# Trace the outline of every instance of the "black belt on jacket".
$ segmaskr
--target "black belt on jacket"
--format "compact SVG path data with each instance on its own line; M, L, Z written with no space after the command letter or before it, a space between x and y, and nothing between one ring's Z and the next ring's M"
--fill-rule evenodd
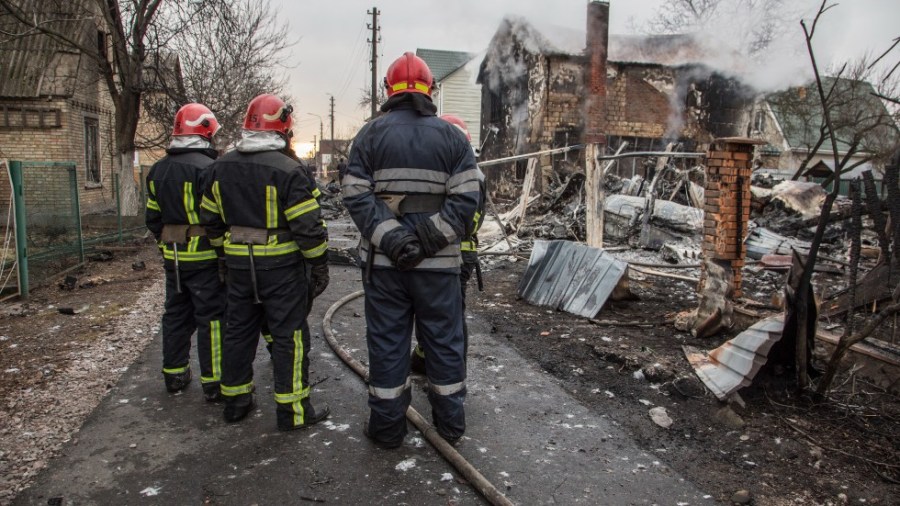
M395 216L402 216L406 214L417 213L435 213L440 211L444 203L446 195L441 194L401 195L395 194L383 194L376 196L385 203Z

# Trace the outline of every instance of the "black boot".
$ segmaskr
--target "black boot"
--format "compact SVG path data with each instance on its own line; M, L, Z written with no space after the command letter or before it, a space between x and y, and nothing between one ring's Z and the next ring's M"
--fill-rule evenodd
M211 382L202 384L204 399L208 402L218 402L223 400L223 396L222 396L219 382Z
M191 370L188 367L183 373L172 374L164 373L165 385L168 392L172 393L180 391L186 388L189 384L192 378Z
M377 439L370 435L369 430L369 425L368 420L364 422L363 432L366 437L377 447L383 449L394 449L398 448L402 446L403 440L392 442L384 441Z
M256 407L254 399L252 394L242 394L242 395L231 397L226 397L225 406L223 413L224 420L229 423L235 423L245 418Z
M277 425L279 430L286 431L301 429L314 425L326 419L330 413L329 405L325 405L319 409L315 409L309 401L304 401L303 404L304 417L303 415L304 422L300 424L294 424L294 413L280 410L277 414Z

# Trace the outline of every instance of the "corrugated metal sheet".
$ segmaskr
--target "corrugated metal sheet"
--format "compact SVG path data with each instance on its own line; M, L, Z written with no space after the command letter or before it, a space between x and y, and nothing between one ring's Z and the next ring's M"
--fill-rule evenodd
M627 264L614 258L604 250L568 241L549 241L535 240L528 265L519 283L517 294L530 303L550 307L588 318L596 316L626 271Z
M690 346L683 346L684 353L696 373L703 383L722 401L740 388L750 385L754 377L767 361L768 354L773 345L781 339L784 326L784 316L780 315L761 320L734 338L707 353Z
M796 249L806 252L811 247L811 243L794 238L783 236L763 227L758 227L751 230L745 241L748 257L754 259L761 259L763 256L772 254L781 255L790 255L792 250Z

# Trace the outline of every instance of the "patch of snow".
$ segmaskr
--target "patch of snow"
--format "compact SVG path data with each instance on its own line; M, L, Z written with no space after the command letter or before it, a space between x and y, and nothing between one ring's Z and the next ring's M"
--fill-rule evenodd
M416 458L410 458L400 462L395 466L395 470L405 472L416 467Z

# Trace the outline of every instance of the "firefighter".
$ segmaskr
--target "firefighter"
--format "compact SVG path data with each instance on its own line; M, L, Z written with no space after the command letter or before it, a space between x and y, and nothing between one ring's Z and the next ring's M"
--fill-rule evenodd
M478 172L480 196L477 209L470 224L471 228L460 244L462 263L460 270L460 277L463 317L464 349L467 356L468 344L468 334L465 316L467 285L473 273L477 273L479 290L481 287L481 283L479 261L477 253L478 240L477 232L483 223L486 191L483 174L479 168ZM420 374L425 374L425 367L424 350L418 342L411 354L411 371ZM466 138L467 142L471 143L471 136L464 121L456 115L450 114L443 114L440 118L456 126Z
M361 234L361 256L365 261L364 287L369 365L368 403L371 411L363 432L380 448L400 447L407 432L405 413L411 401L409 352L414 318L418 323L419 339L425 350L429 399L436 431L445 439L454 444L465 432L464 402L466 394L461 292L459 283L460 261L459 244L475 212L479 196L478 171L471 147L453 125L436 117L431 95L434 77L424 61L408 51L390 65L385 77L388 99L380 108L384 114L365 125L356 135L342 183L343 200Z
M191 337L196 330L201 384L206 401L220 400L222 326L226 300L224 287L219 275L218 254L200 223L199 215L202 190L209 173L208 167L218 155L211 142L220 126L213 113L204 105L193 103L184 106L177 111L167 155L153 165L146 179L148 194L146 210L146 225L158 242L164 261L166 285L165 309L161 325L163 340L163 373L167 390L175 393L187 387L192 377L189 361Z
M326 418L330 412L327 406L314 407L310 399L309 370L310 337L307 322L308 282L313 285L312 296L318 296L328 285L327 234L318 203L313 195L314 185L298 162L289 156L293 108L274 95L264 94L253 99L248 107L240 140L234 149L212 164L209 183L204 192L201 217L212 240L224 247L228 276L228 323L224 337L221 391L225 399L224 419L228 422L239 422L254 409L253 363L263 320L271 333L277 427L286 430L308 427Z

